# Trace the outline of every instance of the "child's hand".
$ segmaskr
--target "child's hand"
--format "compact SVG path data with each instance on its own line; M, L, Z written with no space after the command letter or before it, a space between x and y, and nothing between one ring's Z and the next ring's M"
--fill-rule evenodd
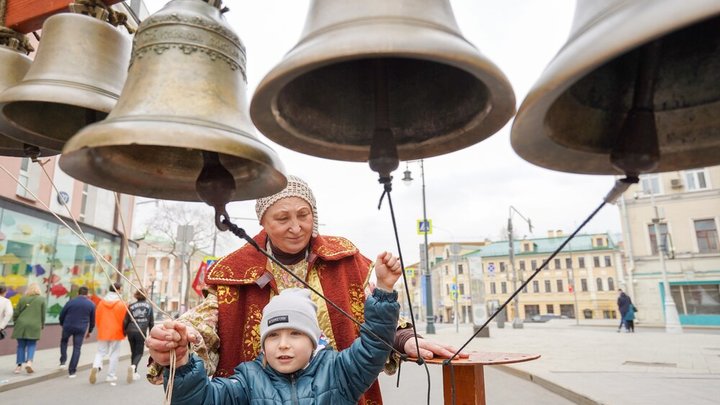
M165 348L164 353L167 358L167 366L169 363L169 355L171 351L175 350L176 360L176 368L188 363L189 355L189 343L198 343L199 337L194 329L190 328L183 324L175 321L166 321L159 328L163 333L163 337ZM146 340L146 346L149 344Z
M383 252L377 256L375 267L375 270L377 278L377 287L387 291L393 291L393 287L395 283L401 275L401 268L400 261L389 252Z

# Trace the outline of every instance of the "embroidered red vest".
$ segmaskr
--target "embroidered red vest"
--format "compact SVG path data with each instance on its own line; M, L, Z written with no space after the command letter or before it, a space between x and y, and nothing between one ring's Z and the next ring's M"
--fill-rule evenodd
M277 287L268 270L268 260L251 245L247 244L217 262L209 269L205 280L207 284L217 286L218 306L219 363L215 375L226 377L232 375L235 367L241 362L254 360L260 350L260 340L259 327L262 316L262 310L271 298L271 292L278 294ZM340 237L318 236L311 241L311 250L308 256L308 272L313 268L317 270L323 295L362 323L365 299L364 286L367 279L371 261L360 254L357 248L348 240ZM328 304L328 311L332 332L339 351L349 347L359 335L358 326ZM377 380L360 400L359 404L374 405L383 404ZM266 246L267 234L263 231L253 238L261 247ZM256 282L266 271L272 280L262 288Z

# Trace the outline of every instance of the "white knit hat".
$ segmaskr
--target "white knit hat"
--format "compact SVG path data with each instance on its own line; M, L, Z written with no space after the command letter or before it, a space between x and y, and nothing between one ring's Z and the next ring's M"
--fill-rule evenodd
M284 290L278 295L272 298L270 302L265 306L260 326L261 342L261 348L264 348L264 341L269 333L275 330L288 328L297 330L307 335L313 343L313 349L317 348L318 343L321 333L317 318L317 307L310 297L310 290L297 288L290 288Z
M263 216L267 209L281 199L291 197L297 197L306 201L311 207L313 215L313 226L312 237L318 237L318 217L315 198L312 191L306 182L297 176L291 175L287 175L287 185L282 191L270 196L257 199L255 208L258 220L261 221Z

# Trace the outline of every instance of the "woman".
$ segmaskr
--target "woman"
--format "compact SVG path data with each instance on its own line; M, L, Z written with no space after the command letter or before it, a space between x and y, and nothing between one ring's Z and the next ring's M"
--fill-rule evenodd
M123 329L128 339L131 350L131 364L128 369L127 378L127 382L130 383L140 378L137 372L137 368L143 355L145 338L148 330L154 326L154 316L152 306L146 300L146 296L144 291L138 289L133 296L138 300L129 306L129 313L124 316Z
M210 375L228 377L239 363L254 360L260 349L259 325L264 307L272 297L284 289L304 286L273 263L250 245L246 245L218 261L208 272L205 282L210 287L210 294L199 306L185 314L179 321L188 327L184 334L160 324L152 329L146 343L155 362L149 369L150 380L158 384L162 382L161 365L169 365L170 351L181 353L190 341L192 351L204 360L205 367ZM319 235L316 203L312 192L304 180L289 175L287 187L277 194L256 200L256 213L263 230L253 239L294 273L358 320L362 321L367 283L372 270L372 263L346 238ZM313 293L313 299L318 307L318 317L325 341L337 350L346 349L359 334L357 326ZM451 347L434 344L420 339L420 354L427 358L437 355L448 357L455 351ZM411 329L396 333L395 347L407 353L417 354ZM377 381L361 399L361 403L382 403ZM401 322L400 328L408 328L408 323Z
M17 374L21 372L23 363L25 365L25 369L29 374L34 372L32 365L37 342L40 338L42 329L44 328L45 316L45 299L40 296L41 291L37 283L33 283L27 289L26 293L19 301L15 309L13 317L14 325L12 337L18 341L16 360L17 367L14 372Z

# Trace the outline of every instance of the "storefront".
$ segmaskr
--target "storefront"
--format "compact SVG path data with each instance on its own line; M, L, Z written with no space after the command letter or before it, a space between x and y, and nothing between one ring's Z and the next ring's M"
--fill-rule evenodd
M109 282L104 270L115 280L112 269L105 263L99 263L87 245L49 213L24 206L11 201L0 199L0 283L6 285L8 289L6 296L15 306L30 284L37 282L47 301L46 324L57 324L59 313L68 300L77 295L78 288L82 286L89 287L91 295L101 295L106 291ZM121 238L99 229L83 226L83 231L91 246L101 255L116 267L120 251Z

